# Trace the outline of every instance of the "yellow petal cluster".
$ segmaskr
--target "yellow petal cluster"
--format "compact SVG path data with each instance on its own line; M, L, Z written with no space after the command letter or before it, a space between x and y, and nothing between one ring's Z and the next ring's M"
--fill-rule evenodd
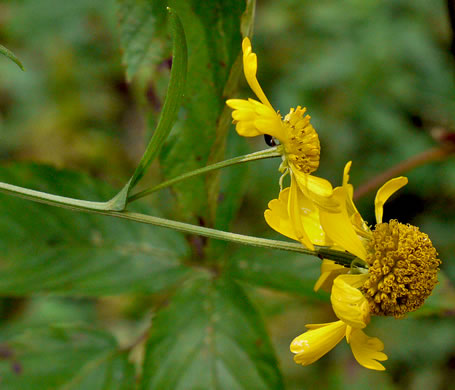
M310 199L297 195L294 202L289 201L293 190L292 186L283 190L277 199L270 201L265 216L267 223L275 230L311 248L305 241L310 240L313 245L326 246L353 254L366 265L363 274L356 270L343 267L330 260L323 260L321 267L321 275L315 286L315 290L323 288L331 292L331 300L333 311L339 320L333 323L314 325L307 325L308 331L297 337L291 344L291 350L295 354L295 362L304 365L311 364L329 351L344 338L349 344L355 358L362 366L376 370L383 370L384 366L379 362L388 359L383 352L383 343L378 339L367 336L363 331L370 321L371 315L390 315L399 317L419 307L430 294L437 281L437 272L440 261L437 257L437 253L427 235L414 226L401 224L393 220L388 223L382 222L384 204L390 196L406 184L408 180L404 177L393 178L386 183L378 190L375 201L375 211L377 222L375 229L371 230L359 213L353 201L353 188L349 181L350 161L344 169L342 185L333 189L332 199L338 204L336 209L321 207ZM307 233L307 239L302 239L301 232L304 226Z
M327 209L332 209L337 206L331 201L332 187L329 181L310 175L319 167L320 151L320 144L318 135L310 122L310 116L306 114L306 108L299 106L290 109L289 113L283 118L280 113L273 108L262 89L257 79L257 55L253 53L250 40L246 38L242 41L243 59L243 65L245 77L250 87L259 100L249 99L229 99L226 103L233 110L232 114L233 122L239 135L247 137L254 137L260 135L268 135L278 140L281 146L280 150L282 154L283 162L280 167L280 171L285 174L289 172L293 178L293 185L306 196ZM305 245L312 245L304 236Z
M249 99L230 99L225 103L234 110L232 116L239 136L252 137L260 135L269 135L277 139L283 146L284 167L289 169L293 172L298 172L304 174L309 174L315 171L319 166L320 146L318 135L310 122L310 116L306 114L306 108L299 107L291 108L289 113L284 118L273 108L262 89L257 79L257 55L253 53L250 40L246 38L242 41L243 57L243 64L245 77L250 87L260 101Z
M278 198L270 201L264 215L267 222L274 230L301 243L313 251L317 245L348 252L356 257L355 261L364 264L363 269L344 267L330 260L323 259L321 266L321 274L315 285L315 290L322 288L330 292L332 308L338 320L330 323L306 325L308 330L293 340L290 347L296 362L303 365L309 365L323 356L345 338L359 364L372 370L385 370L381 362L388 358L383 352L384 345L378 338L370 337L364 333L372 315L389 315L399 318L421 306L436 284L440 261L437 253L427 235L414 226L401 224L397 221L383 222L383 208L385 203L394 193L407 184L407 177L398 177L388 181L378 191L374 202L376 223L374 230L363 220L353 201L354 188L349 182L350 161L344 168L342 185L335 188L327 180L311 175L319 167L320 147L318 135L311 124L305 107L292 108L284 118L271 105L257 79L257 55L253 53L250 40L246 37L242 43L244 72L246 80L258 99L229 99L226 104L233 109L232 116L238 134L247 137L269 135L279 142L283 160L279 170L284 174L290 173L290 187L281 190Z
M384 345L379 339L367 336L362 330L366 327L370 320L370 314L368 302L357 287L362 285L368 275L358 275L344 274L337 276L334 280L331 295L331 302L334 311L339 320L331 323L312 325L305 325L309 330L294 339L291 344L290 349L295 354L294 359L297 364L307 365L313 363L332 349L344 338L350 346L354 356L358 363L367 368L377 370L385 370L384 366L379 361L387 360L387 355L383 353Z

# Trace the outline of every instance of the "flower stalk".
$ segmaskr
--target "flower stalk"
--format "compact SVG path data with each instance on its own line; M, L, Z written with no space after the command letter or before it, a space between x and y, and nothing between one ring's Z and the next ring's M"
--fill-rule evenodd
M204 167L181 175L161 183L155 186L132 195L128 199L128 203L129 203L147 196L159 190L166 188L184 180L186 180L192 177L230 166L247 162L263 159L277 157L281 157L280 149L283 147L277 146L272 148L263 150L242 156L239 156L213 164Z
M343 266L350 267L355 257L347 252L343 252L324 247L319 247L315 246L315 250L309 250L299 243L285 242L287 241L268 239L228 232L162 218L131 212L127 211L121 212L112 211L108 212L103 211L99 213L125 219L133 220L139 222L172 229L186 233L193 234L215 239L246 245L270 249L276 249L296 252L332 260Z

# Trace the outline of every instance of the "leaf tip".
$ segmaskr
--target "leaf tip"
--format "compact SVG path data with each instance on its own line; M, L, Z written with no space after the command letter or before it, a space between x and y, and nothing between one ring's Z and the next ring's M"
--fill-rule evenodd
M19 59L9 50L7 48L0 44L0 54L1 54L7 57L11 60L23 71L25 71L25 69L23 65Z

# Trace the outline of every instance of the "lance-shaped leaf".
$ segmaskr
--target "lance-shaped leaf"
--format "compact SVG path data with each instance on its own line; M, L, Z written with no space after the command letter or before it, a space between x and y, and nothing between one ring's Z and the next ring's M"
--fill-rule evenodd
M187 65L187 50L184 30L179 18L174 11L168 9L169 11L172 32L174 41L171 74L167 93L157 126L143 156L142 157L133 175L126 185L113 200L113 209L118 210L122 210L126 207L127 197L133 187L137 184L160 151L177 118L178 111L180 107L183 96L186 81Z
M180 107L183 96L186 81L187 65L187 50L184 30L181 21L175 12L168 8L169 11L174 40L174 47L170 79L167 94L157 127L154 132L145 152L130 182L131 189L141 178L150 164L159 152L177 117L177 112Z
M2 390L15 390L19 389L36 390L48 389L61 390L87 389L92 390L126 390L133 389L135 381L134 367L128 360L127 353L121 351L115 339L107 333L83 327L69 326L54 326L46 329L33 329L0 343L0 381Z
M187 247L183 236L177 232L103 216L70 211L26 201L1 194L0 210L0 295L25 295L38 292L48 292L83 295L110 295L130 292L151 293L178 283L188 270L180 262L187 254ZM0 170L0 179L10 182L21 182L33 188L50 192L62 192L73 197L106 199L114 192L111 188L86 176L36 165L18 165ZM150 214L157 214L156 210L144 207L137 210Z
M184 390L188 389L221 390L264 390L283 389L283 383L269 339L261 319L240 285L232 281L208 277L201 277L187 282L172 300L167 308L158 314L154 321L146 348L142 382L140 388L144 390Z
M20 60L8 49L2 45L0 45L0 54L5 56L12 60L14 62L20 67L20 69L24 71L25 70Z

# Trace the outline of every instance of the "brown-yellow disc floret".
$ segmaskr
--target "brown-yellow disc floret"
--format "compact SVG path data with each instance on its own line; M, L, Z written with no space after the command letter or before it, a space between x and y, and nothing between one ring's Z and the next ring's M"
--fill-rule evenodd
M293 107L285 117L283 123L287 130L288 141L285 145L286 156L290 162L300 171L307 174L314 172L319 167L320 151L320 144L317 132L311 124L309 115L305 115L306 109L299 106L294 110Z
M372 233L372 238L368 244L368 252L367 261L369 265L369 279L364 283L362 290L370 305L371 314L393 316L397 318L403 317L406 313L417 310L430 294L437 283L437 272L441 262L438 258L438 254L427 234L420 232L419 228L408 224L403 224L391 219L388 223L378 223Z

